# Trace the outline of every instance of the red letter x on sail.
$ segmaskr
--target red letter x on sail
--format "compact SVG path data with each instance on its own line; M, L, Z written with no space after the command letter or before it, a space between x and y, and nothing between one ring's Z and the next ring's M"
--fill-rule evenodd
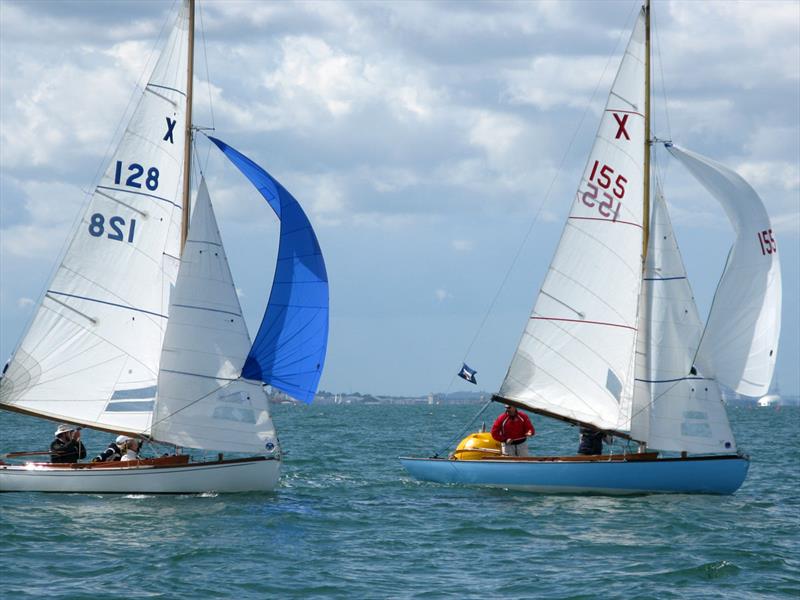
M625 128L625 126L629 116L630 115L626 114L621 117L616 113L612 113L618 125L618 130L616 134L615 139L619 139L623 134L626 140L631 140Z

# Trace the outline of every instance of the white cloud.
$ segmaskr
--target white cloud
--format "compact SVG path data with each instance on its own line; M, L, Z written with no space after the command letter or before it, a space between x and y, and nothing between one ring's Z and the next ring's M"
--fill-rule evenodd
M453 295L445 289L440 288L435 290L434 295L435 299L440 303L453 298Z
M506 159L516 146L525 127L524 123L517 117L500 113L494 113L487 111L478 111L475 115L469 131L469 142L483 150L491 163L500 164Z
M779 235L779 240L781 235L796 236L800 235L800 211L795 210L786 213L775 215L771 218L771 221L774 229Z
M473 240L459 239L455 239L451 241L451 245L454 250L458 252L467 252L471 250L474 246Z
M17 301L18 308L23 309L29 308L35 304L35 300L27 297L20 297Z
M594 56L571 56L545 55L534 59L520 68L505 70L507 99L513 104L531 104L546 111L567 106L578 108L585 108L593 91L598 85L598 78L603 75L599 88L606 89L610 86L616 68L614 61L609 64L608 59ZM596 106L592 106L594 113L602 110L602 100ZM606 95L598 93L601 98Z
M800 189L800 165L794 164L784 161L749 161L740 164L734 169L755 188L762 186L775 186L787 191Z

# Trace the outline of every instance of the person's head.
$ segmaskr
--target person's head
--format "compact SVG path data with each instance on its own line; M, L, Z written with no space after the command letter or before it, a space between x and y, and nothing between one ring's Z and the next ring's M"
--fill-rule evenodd
M506 406L506 411L508 415L512 416L512 417L517 415L518 411L516 407L511 405Z
M55 437L65 440L78 439L80 436L80 427L71 424L63 423L58 426L55 432Z
M119 447L120 451L124 452L131 448L134 452L138 452L141 446L141 441L138 439L123 435L119 435L115 441L116 445Z

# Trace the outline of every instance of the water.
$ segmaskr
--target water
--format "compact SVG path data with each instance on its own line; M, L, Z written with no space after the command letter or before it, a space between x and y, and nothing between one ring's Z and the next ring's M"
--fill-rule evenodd
M461 428L476 412L476 406L277 406L274 418L287 454L281 485L275 494L155 496L0 494L0 598L199 598L463 598L494 597L519 598L797 598L800 593L800 453L797 434L800 409L730 409L737 440L752 459L749 477L735 496L671 496L605 497L549 496L421 483L407 477L395 458L400 455L427 455ZM47 446L54 428L50 423L3 412L0 423L0 452ZM532 450L575 451L576 430L562 424L534 416L538 432ZM111 436L87 431L89 451L100 451Z

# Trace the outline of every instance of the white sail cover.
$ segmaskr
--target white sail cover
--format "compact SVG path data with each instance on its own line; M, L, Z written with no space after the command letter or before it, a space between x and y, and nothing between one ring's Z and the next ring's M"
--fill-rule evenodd
M693 152L672 146L668 149L722 205L736 233L736 238L716 293L699 350L698 365L706 371L714 372L719 382L744 395L760 396L768 392L775 366L780 331L781 309L781 278L778 250L769 217L762 201L753 188L739 175L721 164Z
M711 373L692 372L693 362L702 333L702 325L663 197L659 193L653 204L647 259L640 305L640 318L633 414L630 434L634 439L645 442L650 449L698 453L734 452L736 447L719 389Z
M177 273L185 128L188 18L185 6L181 11L123 137L89 203L60 264L27 331L17 349L0 384L0 402L7 407L47 417L117 431L146 432L150 424L163 336L166 326L169 294Z
M645 135L644 129L645 20L643 11L639 16L609 96L599 129L565 228L529 321L498 395L535 409L610 430L626 431L629 427L633 382L638 300L641 282L643 172Z
M260 382L241 379L240 374L251 345L205 182L201 180L176 284L170 305L170 317L164 342L152 434L155 439L185 447L253 453L264 452L267 444L275 445L275 431L270 417L267 398Z

